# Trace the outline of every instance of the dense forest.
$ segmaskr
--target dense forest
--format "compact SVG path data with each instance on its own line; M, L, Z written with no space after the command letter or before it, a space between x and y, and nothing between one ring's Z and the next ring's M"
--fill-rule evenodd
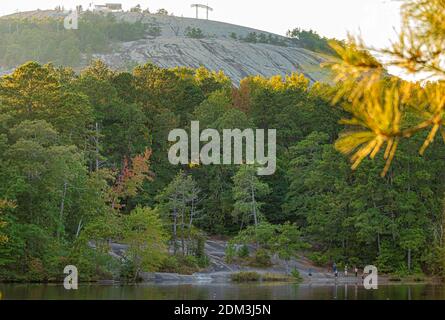
M136 279L139 271L192 272L208 264L202 245L206 237L214 235L233 237L237 243L255 243L260 246L256 259L264 264L276 253L288 258L302 250L316 263L322 266L334 262L361 266L376 263L382 272L395 273L421 272L441 275L444 177L445 147L439 143L423 157L419 156L415 145L424 137L420 134L399 149L393 164L384 178L379 176L384 160L366 160L356 171L352 171L347 158L334 149L334 143L343 129L338 121L345 115L346 99L331 103L339 88L319 83L312 84L301 74L269 78L247 77L237 89L225 75L203 69L163 69L150 64L136 67L132 73L112 71L100 61L96 61L78 75L69 68L28 62L0 80L0 278L4 280L38 281L55 280L68 263L79 267L81 280L91 280L109 277ZM168 160L168 132L176 127L189 130L191 120L199 120L201 128L270 128L277 129L277 170L274 175L259 177L251 166L172 166ZM127 258L123 263L108 254L110 241L129 244ZM227 256L242 255L243 248L229 246ZM245 195L255 189L255 200Z
M331 47L339 58L330 64L335 80L332 84L312 83L301 74L266 78L255 76L244 78L237 88L222 72L184 68L164 69L149 63L136 67L130 72L114 71L100 61L94 61L78 74L68 67L27 62L0 79L0 281L52 281L60 278L64 266L71 264L78 267L82 281L115 278L136 281L142 271L192 273L210 264L204 249L205 240L213 236L229 238L226 260L247 259L255 266L269 266L274 255L286 261L302 253L318 265L356 266L377 265L380 273L444 275L444 239L445 145L435 137L441 133L444 139L445 81L444 59L444 5L442 0L412 0L403 5L404 22L398 43L382 51L393 59L386 65L376 60L360 39L350 39L347 43L333 42ZM180 128L189 132L191 121L199 121L201 129L277 129L277 171L271 176L256 176L256 165L171 165L168 159L170 130ZM396 65L409 73L425 73L429 81L409 82L388 74L387 67ZM0 57L20 60L11 40L0 49ZM128 245L123 261L110 254L111 242ZM316 41L328 41L297 29L292 34L297 38L306 36ZM83 46L91 42L100 45L101 41L72 38ZM136 29L129 32L133 37L142 26L137 25L117 27ZM33 28L16 29L24 34ZM13 28L1 21L0 28ZM37 45L35 60L41 60ZM122 33L106 33L108 38ZM416 31L409 27L419 22ZM256 249L251 254L248 245Z

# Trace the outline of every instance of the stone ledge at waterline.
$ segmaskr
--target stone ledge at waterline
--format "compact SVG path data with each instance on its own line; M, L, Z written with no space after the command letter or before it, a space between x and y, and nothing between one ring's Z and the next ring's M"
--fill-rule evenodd
M226 272L204 273L197 273L190 275L183 275L175 273L153 273L143 272L139 274L143 282L156 282L169 283L167 282L176 283L191 283L210 282L215 283L222 282L226 282L230 281L231 272Z

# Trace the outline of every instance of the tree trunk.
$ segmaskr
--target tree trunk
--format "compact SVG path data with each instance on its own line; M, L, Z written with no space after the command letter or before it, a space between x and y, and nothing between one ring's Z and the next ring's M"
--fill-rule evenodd
M96 172L99 168L99 131L98 124L96 121L95 126L96 135L95 138L95 143L96 159L95 158L96 166Z
M80 219L77 229L76 234L76 238L78 238L81 230L83 226L82 223L82 219Z
M442 218L442 222L440 228L440 244L441 252L442 270L442 277L445 276L445 250L444 246L445 246L444 240L445 214L445 209L443 209Z
M63 220L64 206L67 189L67 183L65 180L64 185L64 187L62 197L60 208L59 217L59 225L57 229L57 237L60 241L61 230L63 226Z
M255 191L253 183L253 180L251 183L251 192L252 208L254 220L255 228L256 229L258 225L258 220L256 208ZM257 239L256 244L257 250L259 247L259 243Z
M182 251L182 255L185 256L185 248L184 229L184 220L185 210L183 210L181 217L181 243Z
M381 243L380 238L380 234L378 231L377 236L377 242L378 252L380 255L381 249Z
M140 271L140 268L136 268L134 277L133 281L136 282L137 282Z
M408 255L407 259L408 265L408 271L411 272L411 249L408 249Z
M191 253L189 249L190 246L191 248L192 238L192 229L193 219L195 212L195 201L196 200L192 199L190 215L189 223L188 228L188 250L187 250L189 254Z
M258 223L258 221L256 207L255 192L254 187L252 182L251 187L251 192L252 210L252 215L253 213L255 227L257 227Z
M173 249L175 256L177 252L177 210L178 209L174 208L174 212L173 231Z

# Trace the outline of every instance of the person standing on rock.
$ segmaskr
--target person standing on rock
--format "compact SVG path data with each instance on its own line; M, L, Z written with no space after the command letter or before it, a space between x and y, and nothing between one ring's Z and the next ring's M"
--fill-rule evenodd
M337 271L337 266L335 262L333 264L333 273L335 274Z
M358 276L358 269L355 265L354 270L356 279Z

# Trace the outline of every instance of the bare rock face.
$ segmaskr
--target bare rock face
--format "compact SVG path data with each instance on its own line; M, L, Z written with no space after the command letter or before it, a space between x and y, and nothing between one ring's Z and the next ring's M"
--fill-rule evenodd
M327 56L298 47L298 44L285 37L256 29L215 21L155 14L124 12L114 13L117 20L133 23L139 21L149 25L145 38L130 42L117 42L112 44L112 50L105 54L93 54L93 58L101 59L114 69L128 70L138 64L143 64L150 62L161 67L169 68L174 67L187 67L196 68L203 66L210 70L223 72L230 77L235 85L239 84L240 80L248 76L260 75L266 77L277 75L285 75L296 72L305 74L312 82L319 81L330 81L329 71L321 68L320 64L325 61ZM50 10L39 10L15 14L8 17L38 19L48 17L59 18L67 13ZM280 41L282 45L275 45L263 43L252 43L240 40L245 38L253 33L266 39ZM192 38L189 33L190 29L195 29L201 32L200 39ZM150 33L150 29L157 30L156 34ZM0 74L5 74L6 70L0 70ZM86 57L83 66L88 63ZM80 22L79 28L83 27Z
M218 71L222 70L237 85L245 76L258 75L268 77L276 75L285 75L294 72L304 73L311 81L322 81L328 76L326 71L322 70L319 64L326 60L315 53L301 48L276 46L267 44L252 44L226 39L192 39L184 37L160 37L151 39L147 39L119 44L110 54L98 54L93 57L101 59L112 67L121 69L136 63L140 64L151 62L159 66L167 68L181 66L196 68L203 66L210 70Z
M116 18L129 22L141 21L160 29L160 35L156 37L149 37L136 41L116 44L111 54L98 54L94 56L103 60L108 64L116 68L122 68L136 64L151 62L159 66L168 68L180 66L195 68L202 66L214 71L223 71L237 85L243 77L258 75L266 77L289 74L293 72L303 73L312 81L321 81L329 79L329 73L319 65L327 60L324 56L296 46L285 37L254 29L215 21L159 15L132 13L117 13ZM244 38L252 33L261 34L281 40L289 45L282 46L260 43L248 43L237 39ZM194 39L187 36L187 31L190 28L200 29L206 38L200 39Z
M13 71L13 69L8 70L1 67L0 68L0 76L6 75L12 73Z

